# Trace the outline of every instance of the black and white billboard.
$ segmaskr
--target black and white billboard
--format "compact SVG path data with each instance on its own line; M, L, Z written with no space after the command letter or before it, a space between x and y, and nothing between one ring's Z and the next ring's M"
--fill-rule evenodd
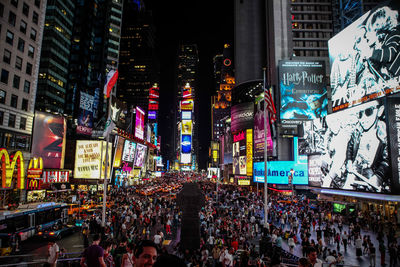
M331 70L332 108L334 112L342 109L360 104L387 95L400 91L399 81L400 77L400 30L399 19L400 1L389 1L366 13L342 31L328 41Z
M390 151L391 164L392 180L392 191L400 192L400 97L396 97L394 98L387 98L386 107L386 111L389 142L390 146L389 145Z
M382 99L376 100L348 109L328 115L324 118L314 120L311 131L306 141L310 143L309 150L313 154L319 154L321 158L311 157L313 182L311 184L318 187L318 182L316 178L319 174L315 169L315 165L320 162L321 176L319 185L324 188L330 188L382 193L396 193L397 189L393 186L390 164L390 158L388 148L388 142L385 117L385 108Z
M326 116L328 104L325 77L325 62L321 61L301 60L303 61L293 60L281 60L279 63L279 70L280 90L281 100L280 119L283 124L298 124L305 120L311 120L317 118Z

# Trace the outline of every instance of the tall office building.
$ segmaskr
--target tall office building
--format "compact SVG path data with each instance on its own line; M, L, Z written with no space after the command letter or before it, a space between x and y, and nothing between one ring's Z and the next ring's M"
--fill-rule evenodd
M211 117L212 125L212 140L217 141L222 134L223 136L224 124L223 119L229 117L230 117L231 108L231 93L234 86L235 82L233 67L233 55L231 46L228 44L224 45L223 55L214 57L214 75L216 78L216 83L218 86L216 96L212 96L212 119Z
M0 19L1 23L0 40L1 65L0 88L0 146L12 150L20 150L26 152L30 152L30 142L32 131L37 85L39 69L39 63L45 17L46 0L24 1L9 0L0 2Z
M47 2L45 23L40 63L36 105L36 109L41 111L56 112L64 114L68 81L68 69L70 53L74 11L75 8L74 1L70 0L65 1L59 0L51 0Z
M190 101L187 99L192 99L191 119L192 123L191 138L191 159L190 163L186 163L186 160L182 161L187 165L190 165L191 169L196 169L198 165L198 153L199 149L198 136L198 121L197 121L199 109L198 108L198 100L196 97L197 84L198 66L199 61L197 44L183 43L178 46L176 75L177 101L176 110L182 111L181 105L182 101ZM176 131L174 135L176 139L176 145L175 150L177 157L181 157L182 147L182 141L181 130L182 126L179 122L183 121L182 120L180 112L176 116ZM186 93L189 86L190 88L190 97L187 97Z
M148 114L149 94L149 90L155 83L159 83L159 62L156 55L155 44L155 33L152 12L147 10L141 1L125 1L124 3L120 52L119 65L119 76L117 90L117 97L126 103L129 108L138 106Z

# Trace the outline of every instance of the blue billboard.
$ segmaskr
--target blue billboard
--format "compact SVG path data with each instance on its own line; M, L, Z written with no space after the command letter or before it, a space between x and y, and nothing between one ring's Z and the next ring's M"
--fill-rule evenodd
M267 175L268 179L268 183L273 184L288 184L289 177L291 169L295 170L294 171L293 176L293 184L298 185L308 185L308 162L307 155L298 155L298 140L296 136L294 139L294 161L269 161L267 166L268 170ZM259 182L264 183L265 179L265 162L254 162L253 167L253 182Z
M191 153L191 135L182 135L182 144L181 142L182 149L182 153Z

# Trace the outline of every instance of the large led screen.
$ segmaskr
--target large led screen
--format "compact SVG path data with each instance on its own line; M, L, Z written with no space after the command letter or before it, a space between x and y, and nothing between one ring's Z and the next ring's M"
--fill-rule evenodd
M264 100L259 100L256 105L256 109L254 119L254 157L264 157L265 136L264 127ZM271 129L270 122L267 118L266 123L266 127L267 141L268 155L272 155L273 151L273 141L272 143Z
M247 102L249 103L244 103L232 106L231 109L231 131L234 132L241 130L243 130L253 128L254 112L254 106L253 102Z
M392 184L391 185L392 192L400 192L400 165L399 167L400 161L400 97L394 98L387 98L386 107L387 125L388 129L389 153L391 161Z
M304 60L300 61L296 60L281 60L279 63L279 73L281 102L280 117L282 123L298 123L295 121L307 120L322 117L327 115L327 109L328 103L326 90L325 73L325 61L308 61Z
M399 52L400 46L399 5L399 1L391 1L370 11L369 11L328 41L331 70L332 110L336 111L400 91L399 81L400 77L400 56Z
M125 139L122 137L118 136L117 138L118 138L117 144L115 149L114 160L113 167L115 168L119 168L121 165L122 153L123 155L124 149Z
M136 150L136 154L134 166L137 167L143 167L145 162L146 156L147 147L144 145L138 143L137 146Z
M223 151L224 155L223 160L224 158L224 164L226 164L233 163L232 152L232 133L230 129L230 125L227 125L226 129L225 127L225 132L223 136L224 140L224 144Z
M182 153L191 153L191 135L182 135L181 149Z
M193 99L188 99L180 101L180 106L181 110L190 110L192 111L194 106L194 102Z
M135 157L136 145L137 144L129 140L125 140L123 152L122 157L122 161L129 162L133 162Z
M182 120L191 120L192 118L192 112L190 111L182 111L182 116L181 114Z
M90 135L92 134L93 124L93 112L94 96L82 92L81 91L80 96L79 114L78 117L77 126L76 130L77 134Z
M321 155L319 160L322 174L319 183L314 179L313 184L320 187L373 192L392 193L392 179L388 146L388 142L385 118L385 109L382 99L373 101L329 115L322 119L317 119L313 121L311 132L308 136L306 141L310 143L310 153L317 153ZM313 162L313 169L316 162Z
M233 135L233 147L232 151L233 155L233 174L247 175L246 174L247 168L247 147L246 130L243 130Z
M138 107L136 107L136 115L135 132L135 137L140 139L143 140L144 138L144 129L145 111Z
M182 120L182 135L191 135L192 133L192 121L190 120Z
M65 145L66 127L66 122L64 117L36 111L35 114L34 125L32 143L32 149L31 156L37 158L42 157L43 161L43 168L48 169L60 169L64 168Z

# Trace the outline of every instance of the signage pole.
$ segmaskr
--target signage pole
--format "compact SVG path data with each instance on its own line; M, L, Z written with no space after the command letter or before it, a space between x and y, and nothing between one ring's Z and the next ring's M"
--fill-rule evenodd
M103 195L102 217L102 227L105 227L106 207L107 190L108 170L109 146L108 146L110 135L110 133L108 133L106 137L106 148L105 167ZM111 102L112 94L111 94L108 100L107 119L106 126L109 119L110 120L111 120L110 113L111 106ZM102 173L102 169L101 167L100 173Z
M268 231L269 230L268 219L268 198L267 173L268 173L267 168L268 151L267 142L267 114L265 97L266 85L266 70L267 69L263 68L264 80L264 129L264 165L265 169L264 174L264 221L264 229L265 227Z

